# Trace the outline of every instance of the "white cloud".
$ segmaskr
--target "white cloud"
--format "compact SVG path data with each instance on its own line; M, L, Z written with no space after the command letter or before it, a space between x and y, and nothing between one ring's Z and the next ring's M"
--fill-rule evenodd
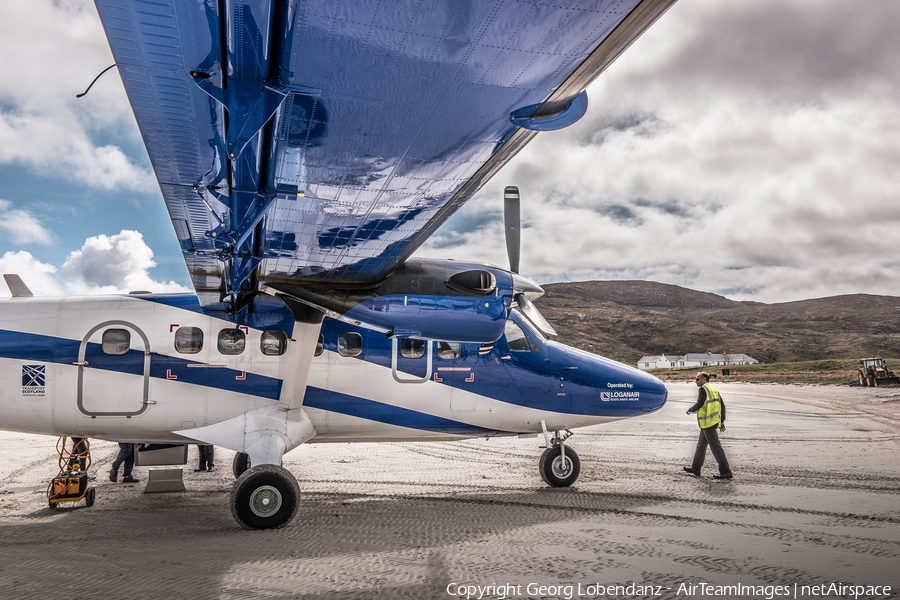
M18 274L35 296L63 296L63 289L52 274L57 272L56 267L40 262L29 253L24 251L17 252L6 252L0 259L0 274ZM7 297L11 295L4 281L0 286L0 295Z
M12 208L11 202L0 199L0 231L5 232L14 243L20 245L36 243L49 246L53 241L52 233L43 226L38 219L26 211Z
M148 270L157 264L152 260L153 252L145 243L141 234L136 231L124 230L113 236L100 235L88 238L81 249L71 253L61 269L61 274L66 283L66 290L73 294L82 295L121 293L138 290L145 290L155 293L182 292L190 290L172 281L159 282L150 278Z
M8 59L0 62L0 163L23 165L37 171L102 189L148 190L156 187L152 171L130 160L118 146L95 143L94 138L116 135L133 140L137 132L121 81L115 70L110 71L94 86L88 96L76 100L75 95L83 91L100 70L114 63L94 4L86 0L64 1L36 0L22 3L4 3L0 13L0 54ZM22 48L27 48L27 61L11 58L22 55Z
M900 50L900 40L890 29L900 14L900 5L873 3L864 10L833 0L795 0L722 3L717 0L696 0L678 3L589 88L590 108L581 122L563 131L541 134L464 208L466 225L475 224L475 229L441 229L421 253L506 264L501 227L503 185L518 184L523 195L522 272L545 282L596 278L656 280L768 303L844 293L897 294L900 284L900 248L893 244L900 221L900 207L895 198L900 182L900 78L889 62Z

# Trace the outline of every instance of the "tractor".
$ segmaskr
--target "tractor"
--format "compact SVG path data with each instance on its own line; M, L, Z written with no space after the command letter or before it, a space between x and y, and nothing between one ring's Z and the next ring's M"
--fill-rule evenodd
M890 386L896 386L900 385L900 377L897 377L894 372L889 370L881 357L873 357L859 360L860 365L858 371L858 377L859 385L871 387Z

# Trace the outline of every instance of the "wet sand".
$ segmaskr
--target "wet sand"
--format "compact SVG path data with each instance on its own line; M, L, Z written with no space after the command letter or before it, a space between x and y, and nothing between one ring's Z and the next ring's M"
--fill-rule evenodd
M245 532L232 519L228 508L233 453L217 448L217 472L195 474L196 446L190 449L183 493L143 494L147 469L135 468L140 484L114 484L105 479L118 446L98 440L92 444L97 503L88 509L83 502L51 512L44 491L56 468L55 438L0 432L5 460L0 462L0 598L336 598L466 598L466 586L492 586L481 598L719 597L748 598L797 589L797 597L826 597L799 587L832 583L900 587L900 389L719 384L728 406L728 427L722 440L736 479L725 482L712 480L716 462L710 457L700 479L681 472L689 464L697 435L695 419L684 414L697 395L694 385L672 384L668 405L648 417L578 430L569 442L582 459L581 477L572 489L547 489L536 470L542 439L482 439L448 443L309 444L285 456L285 464L297 477L304 495L298 517L286 529ZM718 586L789 586L785 589L721 590L698 587L702 583ZM594 586L644 586L611 591ZM857 597L886 597L864 592Z

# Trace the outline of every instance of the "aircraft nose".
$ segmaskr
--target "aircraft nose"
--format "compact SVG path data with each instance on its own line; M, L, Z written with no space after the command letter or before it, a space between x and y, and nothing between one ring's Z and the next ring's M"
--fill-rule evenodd
M592 414L622 418L634 417L656 411L663 407L667 399L668 392L662 381L656 377L638 369L610 359L571 348L566 348L571 365L577 365L576 371L565 371L576 375L563 375L582 381L585 405L580 406L588 411L584 414Z
M668 391L661 380L643 371L611 361L604 361L595 372L597 376L595 380L599 393L599 409L602 413L620 416L636 416L653 412L663 407L667 399Z
M667 399L668 391L662 381L654 376L644 373L648 380L645 384L645 391L642 392L641 403L646 412L653 412L660 409L665 403Z

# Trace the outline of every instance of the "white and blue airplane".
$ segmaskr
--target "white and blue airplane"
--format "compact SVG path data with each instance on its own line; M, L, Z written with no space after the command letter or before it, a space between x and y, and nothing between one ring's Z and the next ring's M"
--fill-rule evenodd
M579 458L566 441L574 428L647 414L664 406L667 394L661 381L634 368L551 341L554 330L531 303L544 292L519 272L519 190L507 187L505 211L510 269L475 263L409 258L417 248L539 131L558 129L577 121L588 109L585 88L675 0L579 0L555 5L519 0L468 2L445 0L387 3L323 0L96 0L97 7L185 258L196 293L35 298L17 274L4 275L13 296L0 302L0 426L4 430L155 444L212 444L236 451L230 509L239 525L259 530L288 524L298 511L300 491L295 477L281 466L283 454L307 442L420 441L543 434L546 448L539 460L540 476L551 486L570 486L579 475Z

